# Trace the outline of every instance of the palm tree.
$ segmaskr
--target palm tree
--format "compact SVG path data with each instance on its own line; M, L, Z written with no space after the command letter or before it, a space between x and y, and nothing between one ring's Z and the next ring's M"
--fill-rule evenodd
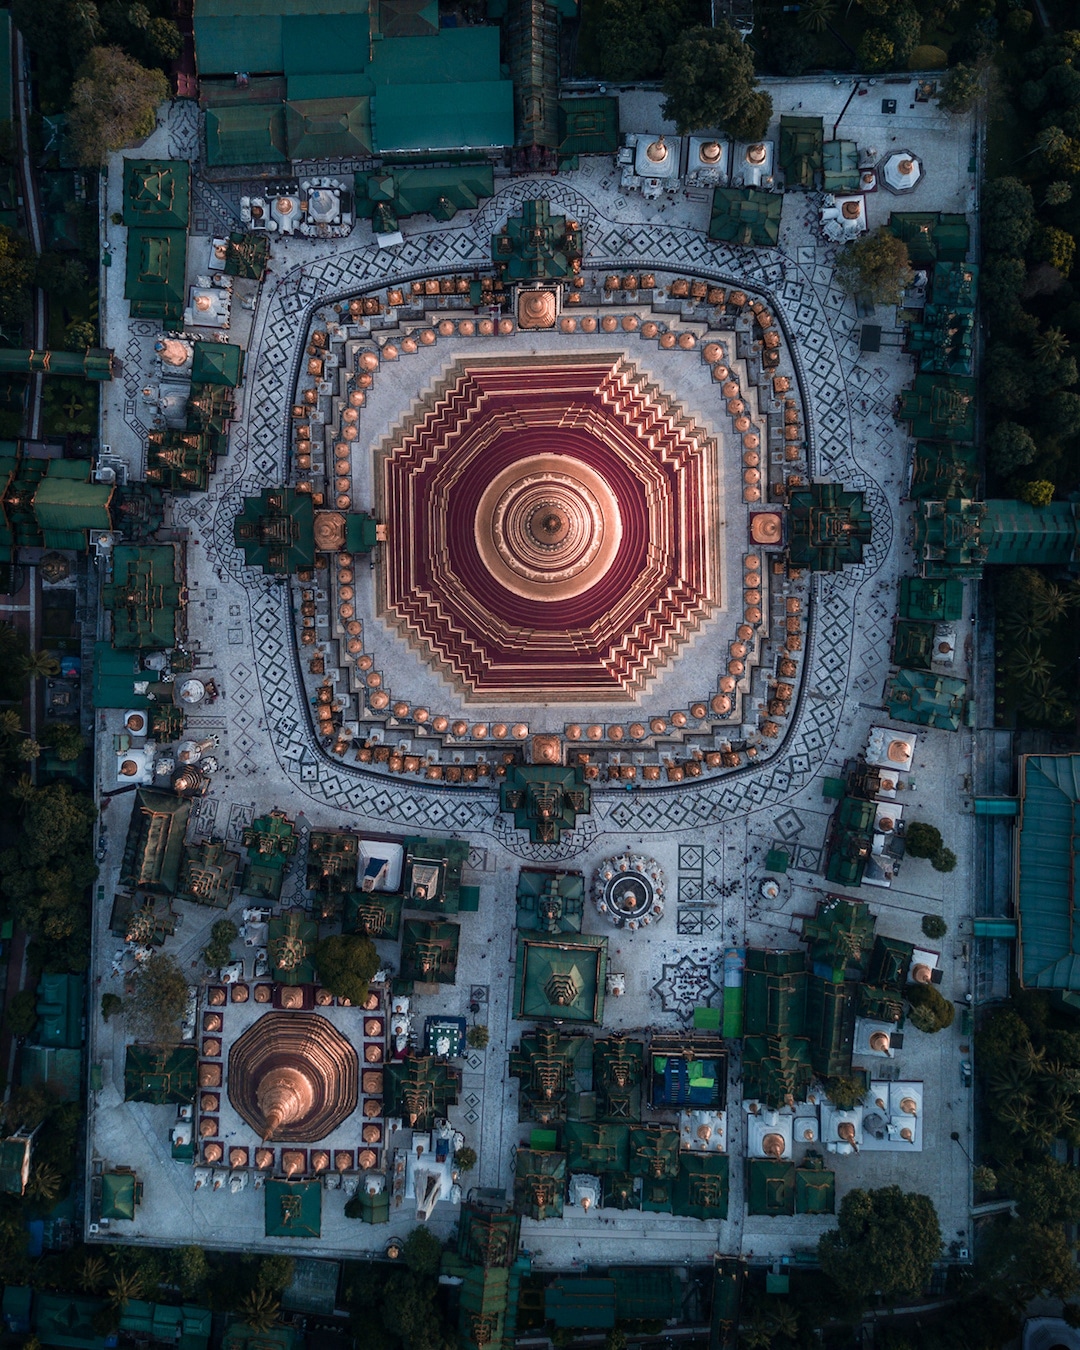
M781 1337L788 1340L793 1340L798 1336L799 1326L799 1319L797 1310L790 1304L786 1302L781 1302L769 1312L767 1320L773 1337Z
M739 1327L739 1337L744 1346L749 1350L768 1350L772 1343L772 1332L769 1324L760 1314L756 1314L748 1323Z
M86 1254L78 1269L78 1275L80 1286L83 1290L93 1293L97 1291L104 1281L107 1273L107 1267L103 1258L96 1254Z
M109 1303L114 1308L123 1310L131 1300L140 1298L143 1291L143 1283L142 1278L138 1271L119 1269L114 1276L113 1282L108 1292Z
M811 33L819 34L825 31L836 14L837 8L836 0L807 0L800 7L797 22L800 27Z
M1044 628L1048 628L1062 618L1076 602L1076 597L1071 588L1063 588L1055 583L1048 583L1035 591L1031 598L1031 614L1035 622L1042 624Z
M59 1171L50 1163L38 1163L32 1170L27 1187L27 1193L31 1198L51 1207L58 1198L62 1182Z
M998 626L1002 633L1012 639L1025 643L1044 636L1047 626L1035 618L1032 607L1022 607L1011 611L999 619Z
M0 714L0 735L6 739L14 737L22 733L22 718L19 712L13 709L4 709Z
M9 793L13 800L23 807L32 799L37 789L29 775L24 774L10 786Z
M1051 327L1039 332L1033 340L1032 345L1033 354L1039 361L1048 363L1056 361L1067 355L1069 347L1069 341L1066 334L1061 328Z
M995 1066L988 1075L988 1088L991 1095L999 1099L1015 1100L1019 1099L1030 1105L1030 1081L1032 1077L1032 1067L1022 1059L1012 1057L1003 1063Z
M19 661L19 670L24 677L31 681L41 677L51 677L59 673L60 665L56 658L46 651L27 652Z
M1006 667L1010 676L1019 682L1025 684L1035 683L1051 677L1053 670L1051 662L1045 657L1037 643L1029 646L1019 648L1010 654L1006 661Z
M240 1305L240 1311L248 1325L255 1333L262 1333L269 1331L277 1322L280 1304L271 1291L264 1288L252 1289Z
M998 1108L998 1118L1009 1127L1013 1133L1022 1134L1028 1131L1031 1123L1030 1100L1020 1097L1009 1099L1005 1099Z
M1064 707L1060 690L1048 678L1034 681L1022 690L1017 698L1017 708L1025 717L1037 722L1054 722Z

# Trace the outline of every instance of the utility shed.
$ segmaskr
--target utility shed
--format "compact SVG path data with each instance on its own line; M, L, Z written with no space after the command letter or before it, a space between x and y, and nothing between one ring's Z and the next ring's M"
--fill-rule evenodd
M1070 1004L1080 1004L1080 931L1074 906L1077 878L1077 849L1080 820L1080 754L1060 755L1031 754L1019 757L1019 812L1015 850L1014 896L1019 925L1017 960L1019 977L1024 987L1061 991Z

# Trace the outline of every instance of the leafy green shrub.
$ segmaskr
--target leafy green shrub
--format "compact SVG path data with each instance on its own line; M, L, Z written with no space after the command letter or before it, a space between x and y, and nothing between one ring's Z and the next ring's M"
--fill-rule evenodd
M944 919L936 915L926 915L922 918L921 925L922 931L926 937L935 940L942 938L947 931L947 924Z
M486 1025L477 1024L469 1028L466 1035L466 1040L469 1047L476 1049L484 1049L488 1045L490 1036L489 1029Z
M948 1000L931 984L913 984L907 986L905 994L911 1006L910 1020L917 1029L928 1034L932 1034L951 1025L955 1017L955 1006Z
M207 967L216 968L228 964L232 957L231 944L238 936L238 928L231 920L223 919L214 923L211 930L211 940L202 953Z
M11 1034L17 1037L30 1036L37 1022L36 1003L36 995L33 990L22 990L15 994L9 1002L5 1013L4 1020Z
M101 1014L103 1021L108 1022L111 1016L122 1011L123 1007L123 999L114 993L109 992L102 995L101 1003Z
M940 831L933 825L923 822L913 822L907 825L905 836L905 852L910 857L932 859L944 847Z

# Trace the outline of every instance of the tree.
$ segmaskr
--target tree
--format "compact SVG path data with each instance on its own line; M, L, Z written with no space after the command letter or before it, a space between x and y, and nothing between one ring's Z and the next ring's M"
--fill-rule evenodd
M915 7L909 3L903 3L888 16L887 33L893 44L896 66L906 64L919 43L922 30L922 21Z
M793 1340L797 1338L799 1330L799 1318L797 1309L784 1299L771 1306L767 1315L767 1321L773 1336L789 1340Z
M864 1084L857 1079L848 1077L839 1076L825 1079L825 1093L830 1102L839 1110L850 1110L863 1101L866 1091Z
M895 45L890 36L883 29L871 27L864 33L858 45L857 56L860 68L869 73L873 73L893 68L896 63Z
M173 61L180 55L183 45L183 39L176 24L167 18L157 17L151 19L145 26L145 36L147 51L153 61L163 64Z
M1019 683L1037 683L1045 679L1049 679L1053 672L1053 667L1036 642L1013 650L1009 655L1006 666L1009 675Z
M64 346L66 350L81 351L97 346L99 341L97 325L92 320L74 319L64 329Z
M1006 176L986 182L983 190L980 215L984 248L1018 257L1025 252L1035 224L1034 205L1031 189L1018 178Z
M318 945L314 958L321 983L336 996L346 998L355 1006L361 1006L367 998L369 982L379 968L379 956L373 943L366 937L358 935L338 935L327 938Z
M269 1289L257 1288L248 1292L238 1310L252 1331L258 1334L267 1332L277 1323L280 1307L279 1301Z
M725 20L712 27L695 27L683 32L668 49L665 60L663 117L675 122L680 136L707 127L718 127L736 140L757 141L763 137L772 115L772 99L754 86L753 56L737 31Z
M1065 277L1070 274L1075 257L1076 241L1073 235L1055 226L1039 224L1035 228L1031 255L1037 260L1047 262Z
M424 1226L413 1228L403 1245L402 1252L402 1261L409 1271L420 1277L431 1278L439 1271L442 1255L442 1245L434 1235Z
M1020 311L1019 299L1026 282L1027 270L1022 258L997 257L988 259L980 276L979 295L987 309L988 317L992 325L998 324L1005 330L1007 319Z
M62 762L72 762L78 759L86 747L86 743L78 726L67 722L55 722L45 728L40 737L41 744L56 751L58 759Z
M223 919L214 923L211 930L211 941L204 950L203 955L206 965L214 969L228 964L232 957L231 944L239 935L238 927L231 920Z
M154 129L156 108L169 97L169 82L160 70L145 68L118 47L93 47L72 87L69 127L73 146L79 162L89 167L97 167L105 154L149 135Z
M474 1149L467 1146L456 1151L454 1155L454 1161L459 1171L463 1173L470 1171L475 1167L477 1160L477 1155Z
M195 1245L173 1248L170 1256L171 1274L172 1280L179 1288L184 1298L193 1298L198 1296L206 1285L210 1272L209 1264L204 1248Z
M17 757L24 762L32 762L38 759L41 753L41 744L35 739L28 737L19 742L16 751Z
M59 1197L62 1181L60 1174L56 1168L47 1163L38 1163L32 1169L27 1186L27 1195L40 1204L47 1210L51 1209Z
M882 227L845 246L837 259L836 276L842 288L850 294L863 294L874 303L898 304L904 288L910 284L914 277L906 244L886 227Z
M939 852L943 845L941 833L936 827L924 822L912 822L907 825L905 836L905 851L908 856L929 859Z
M627 1337L625 1332L621 1328L613 1327L608 1332L605 1339L604 1350L627 1350Z
M1080 1286L1080 1274L1076 1268L1073 1248L1060 1224L1043 1225L1027 1220L998 1219L984 1236L982 1256L983 1279L987 1287L991 1288L1017 1308L1023 1308L1030 1300L1045 1294L1064 1300Z
M1071 201L1073 193L1072 185L1062 179L1048 184L1044 196L1044 204L1051 207L1064 205Z
M941 939L947 931L947 924L942 917L935 915L926 915L922 917L921 926L923 934L932 940Z
M1006 419L998 423L988 438L987 443L992 466L999 474L1006 475L1033 462L1037 454L1037 447L1033 437L1026 427Z
M1042 508L1049 505L1053 500L1055 489L1054 483L1044 479L1036 479L1023 482L1016 493L1019 499L1037 508Z
M668 47L693 20L688 0L604 0L595 17L595 29L592 46L599 73L604 79L618 81L657 78L662 72L665 53Z
M825 31L837 12L837 5L836 0L810 0L801 5L797 19L798 25L807 31L815 34L819 34Z
M985 1165L975 1166L972 1173L973 1185L976 1196L985 1196L992 1195L997 1189L998 1181L997 1176L993 1169Z
M941 1233L934 1205L928 1196L905 1192L895 1185L875 1190L853 1190L842 1199L837 1228L823 1235L817 1247L822 1270L853 1300L862 1301L879 1292L887 1302L920 1292L926 1286L941 1249Z
M488 1046L490 1035L487 1025L477 1024L468 1028L466 1039L468 1046L475 1049L484 1049Z
M293 1258L283 1255L272 1255L260 1259L256 1284L257 1289L267 1290L274 1294L279 1294L291 1284L295 1271L295 1262Z
M103 1258L99 1255L87 1252L84 1256L78 1269L78 1277L80 1288L89 1293L96 1293L104 1282L108 1268Z
M942 83L937 99L939 106L949 113L960 114L968 112L980 94L980 76L976 68L959 63L950 70Z
M114 993L109 992L102 995L101 1002L101 1012L102 1020L107 1023L113 1014L121 1012L123 1008L123 1001L119 996Z
M1037 1165L1026 1161L1020 1168L1015 1166L1005 1169L1001 1179L1007 1193L1016 1197L1019 1218L1038 1224L1075 1223L1080 1222L1080 1171L1072 1166L1045 1156Z
M25 1037L32 1033L37 1022L36 995L33 990L22 990L15 994L8 1003L4 1017L4 1021L12 1036Z
M20 671L24 678L31 681L44 677L52 677L58 674L60 669L59 661L50 653L44 651L26 652L20 663Z
M60 301L69 301L85 293L89 280L86 266L76 256L54 253L44 253L37 260L35 278L35 284Z
M173 958L162 952L156 952L138 965L133 976L133 989L125 1004L125 1017L129 1030L137 1037L154 1042L173 1043L179 1039L180 1026L188 1001L188 988L186 976Z
M137 1271L121 1269L116 1272L112 1285L108 1292L108 1300L111 1307L122 1311L130 1301L141 1298L143 1291L143 1279Z
M1052 326L1040 331L1033 340L1032 347L1034 356L1041 362L1056 362L1068 354L1070 344L1066 333L1060 327Z
M937 988L931 984L919 984L913 983L906 986L905 995L911 1005L911 1023L919 1030L927 1034L932 1034L951 1025L955 1017L955 1006L941 995Z
M17 237L6 227L0 225L0 323L13 326L20 324L29 317L31 306L31 285L34 272L34 263L28 245Z

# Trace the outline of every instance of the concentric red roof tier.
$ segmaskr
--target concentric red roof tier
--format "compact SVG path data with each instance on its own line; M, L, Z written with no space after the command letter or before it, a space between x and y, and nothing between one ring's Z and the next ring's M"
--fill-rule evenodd
M524 692L542 700L625 700L634 697L719 602L714 537L718 447L712 437L619 353L565 358L460 359L378 451L379 514L387 525L380 594L381 613L426 659L480 701L518 701Z

